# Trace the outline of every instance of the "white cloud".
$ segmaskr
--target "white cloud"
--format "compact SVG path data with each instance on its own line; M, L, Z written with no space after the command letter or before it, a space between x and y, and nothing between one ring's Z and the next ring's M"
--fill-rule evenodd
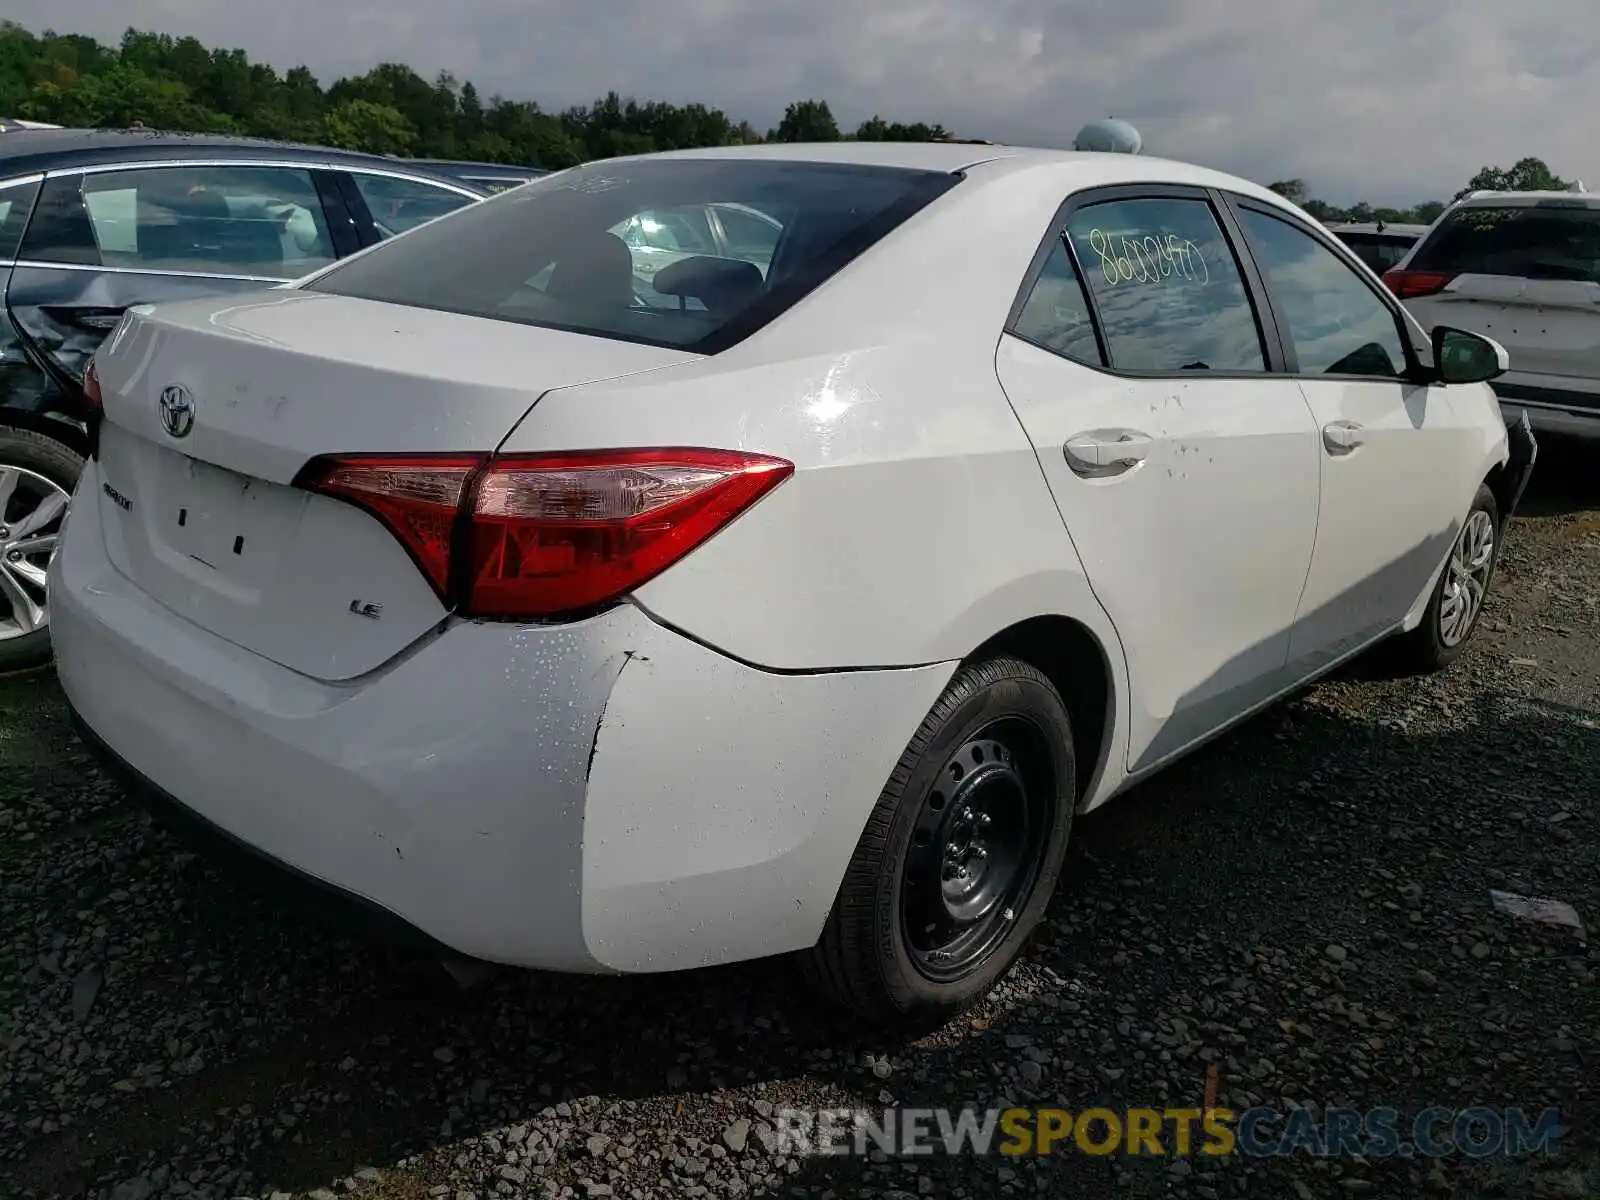
M1304 177L1314 193L1335 200L1411 201L1450 195L1479 167L1537 154L1559 173L1600 182L1600 155L1585 119L1600 101L1600 19L1591 0L1453 0L1448 5L1362 0L1148 0L1118 10L1089 0L765 0L611 0L605 5L579 0L346 0L282 0L249 7L198 0L11 0L8 16L37 31L48 26L114 41L127 26L196 36L208 45L237 46L282 69L305 61L325 83L383 60L404 61L428 77L443 68L491 93L533 99L554 109L609 91L680 102L701 100L767 128L790 100L824 97L847 127L876 111L891 119L938 121L964 135L1021 143L1065 145L1084 121L1114 113L1139 125L1149 152L1206 163L1260 179Z

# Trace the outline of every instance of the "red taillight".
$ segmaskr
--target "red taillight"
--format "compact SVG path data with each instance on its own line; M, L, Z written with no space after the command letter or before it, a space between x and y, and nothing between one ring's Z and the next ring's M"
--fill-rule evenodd
M442 599L448 596L453 531L470 478L484 465L484 456L418 456L342 457L313 461L302 480L304 486L361 506L384 523L404 545Z
M443 597L471 616L510 618L545 618L592 610L633 590L701 545L793 472L792 463L761 455L707 449L646 449L505 456L486 463L482 457L344 456L315 463L303 481L307 487L357 503L382 520L406 546ZM453 550L458 532L468 539L463 550Z
M1444 290L1454 278L1454 274L1428 271L1413 271L1393 267L1382 276L1382 280L1395 296L1402 300L1436 294Z
M84 370L82 388L84 396L91 411L98 412L103 408L102 393L95 359L91 357Z

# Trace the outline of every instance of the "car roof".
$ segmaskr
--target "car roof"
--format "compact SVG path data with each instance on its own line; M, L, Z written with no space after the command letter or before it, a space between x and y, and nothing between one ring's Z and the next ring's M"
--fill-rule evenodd
M458 170L484 174L502 174L525 178L536 177L548 172L543 168L520 166L513 164L444 159L420 158L408 158L390 155L391 161L454 171Z
M1539 206L1600 208L1600 193L1566 190L1510 192L1481 191L1472 193L1457 201L1454 207L1532 207Z
M956 173L991 166L1001 173L1051 167L1063 174L1063 182L1072 189L1128 183L1166 183L1225 189L1299 212L1291 205L1262 185L1209 168L1153 156L1012 146L976 142L849 142L766 144L698 148L603 160L614 163L650 159L782 161L883 167Z
M1327 226L1334 233L1354 233L1376 235L1393 235L1397 237L1419 237L1428 231L1430 226L1422 224L1413 224L1378 222L1367 222L1363 223L1334 223Z
M129 160L200 160L245 157L268 160L278 159L393 172L401 170L462 188L461 180L420 165L411 169L401 160L323 147L253 138L143 130L64 129L26 129L7 131L0 139L0 174L18 175L83 166L114 164Z

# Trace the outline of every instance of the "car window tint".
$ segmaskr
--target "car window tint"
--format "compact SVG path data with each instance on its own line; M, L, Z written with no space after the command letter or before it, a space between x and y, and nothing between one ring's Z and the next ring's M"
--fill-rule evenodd
M1196 199L1151 198L1097 203L1078 210L1069 219L1067 229L1101 320L1112 367L1137 371L1264 371L1265 355L1255 315L1236 262L1208 202Z
M1337 237L1352 250L1361 261L1380 274L1396 265L1407 253L1416 240L1412 237L1377 234L1358 234L1338 233Z
M37 181L0 188L0 260L10 260L15 256L39 186Z
M1345 374L1399 377L1408 365L1395 314L1351 267L1312 235L1287 222L1251 209L1242 209L1239 217L1253 243L1259 265L1267 277L1276 302L1286 318L1301 374Z
M309 286L314 290L713 353L773 319L902 221L961 181L950 173L827 163L668 158L595 162L541 178L353 258ZM781 231L769 269L719 253L705 216L709 205L734 205L770 215Z
M727 252L730 256L752 262L765 273L775 251L782 227L772 218L749 209L723 204L714 207L727 241Z
M1444 218L1422 245L1408 267L1413 270L1457 274L1484 274L1546 280L1600 282L1600 211L1579 200L1556 200L1530 205L1474 205L1456 209Z
M334 260L322 207L309 172L295 168L216 166L153 168L59 177L48 182L26 239L25 256L41 261L294 279Z
M380 238L388 238L474 202L472 198L436 185L399 178L352 172L352 177L366 204Z
M1103 365L1088 306L1077 272L1067 251L1064 239L1056 237L1040 274L1011 329L1013 333L1037 345L1078 361L1097 366Z

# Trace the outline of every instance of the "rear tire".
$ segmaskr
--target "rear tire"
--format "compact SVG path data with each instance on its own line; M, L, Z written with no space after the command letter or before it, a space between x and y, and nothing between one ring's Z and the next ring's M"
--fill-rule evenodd
M0 674L47 665L52 654L42 575L66 511L59 499L72 496L85 459L67 444L32 430L0 425L0 492L5 494L0 509Z
M1395 638L1392 648L1396 665L1414 674L1436 673L1451 664L1459 656L1477 629L1497 565L1502 527L1494 492L1484 485L1479 488L1418 628Z
M962 667L918 729L871 813L821 938L805 962L814 981L833 999L877 1024L910 1030L936 1027L972 1005L1010 968L1053 894L1070 833L1077 792L1070 715L1055 689L1041 672L1019 659L999 658Z

